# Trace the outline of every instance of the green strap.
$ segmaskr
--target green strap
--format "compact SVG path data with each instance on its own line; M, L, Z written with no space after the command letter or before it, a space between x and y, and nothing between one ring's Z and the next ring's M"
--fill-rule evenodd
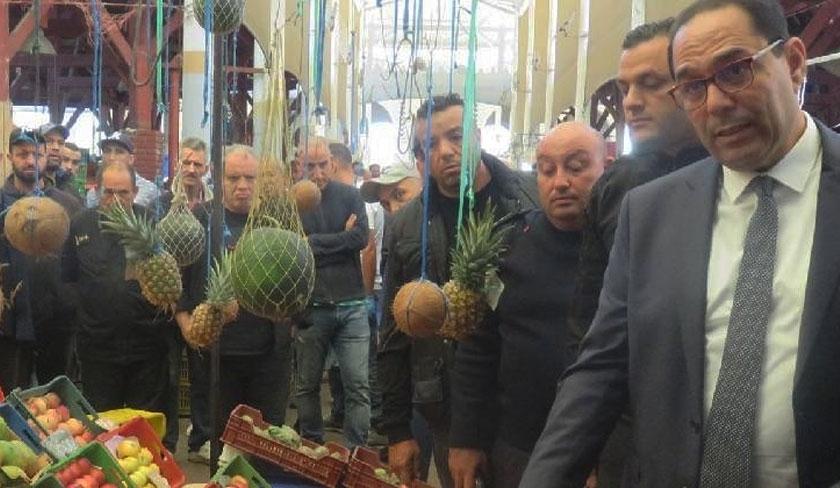
M475 203L474 186L475 175L480 159L480 146L476 134L476 60L477 38L477 14L478 0L472 0L470 26L468 42L468 60L464 90L463 128L458 219L457 224L457 240L459 247L461 240L461 232L464 214L464 206L467 201L468 211L472 211Z

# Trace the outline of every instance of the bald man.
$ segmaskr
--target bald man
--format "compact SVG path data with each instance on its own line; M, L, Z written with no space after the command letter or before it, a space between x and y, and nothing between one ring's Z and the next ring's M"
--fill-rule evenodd
M553 401L559 376L574 358L573 338L564 322L574 291L585 206L592 186L603 172L607 156L605 141L599 132L579 122L560 124L545 136L538 146L536 156L537 183L541 208L516 216L508 251L499 270L499 277L504 285L494 310L478 333L460 344L457 350L452 383L453 408L450 436L449 464L456 488L475 488L477 478L492 479L495 488L517 488L531 451L539 436Z

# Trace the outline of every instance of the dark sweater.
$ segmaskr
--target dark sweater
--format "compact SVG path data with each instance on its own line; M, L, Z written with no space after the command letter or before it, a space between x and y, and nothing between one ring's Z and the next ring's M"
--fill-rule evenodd
M72 221L62 266L64 280L73 285L78 303L79 348L81 357L96 360L128 363L134 360L143 360L164 355L166 350L165 328L171 326L169 314L159 311L142 296L137 280L126 280L125 275L126 264L124 247L115 235L102 232L101 223L102 217L97 209L86 209L77 215ZM144 213L144 208L134 204L134 213Z
M278 326L274 322L254 315L240 306L237 319L223 327L220 342L220 353L225 356L237 356L260 355L270 352L274 343L274 328ZM205 299L205 289L208 275L206 246L201 257L193 264L184 269L183 275L184 291L178 307L178 311L191 311ZM225 241L225 246L229 251L233 250L243 231L247 220L247 214L238 214L225 209L223 237ZM211 213L211 203L206 203L196 208L194 213L204 228L208 229L207 223Z
M367 245L369 233L366 211L360 194L356 188L336 182L330 181L322 191L321 204L316 208L300 217L314 255L316 277L311 303L334 304L352 300L363 299L365 295L361 272L360 253ZM345 230L346 223L352 214L356 214L356 221L351 230Z
M625 195L632 189L709 156L702 146L686 148L673 157L662 153L651 153L625 156L617 160L602 176L593 187L587 207L587 221L584 229L574 306L571 312L570 324L580 340L590 326L596 311L610 252L612 247L620 208Z
M450 445L454 447L489 448L496 437L522 451L530 451L538 439L555 397L558 378L575 357L573 341L565 320L574 290L574 283L579 255L580 233L559 230L552 226L542 211L534 210L519 220L509 248L498 273L505 286L496 310L490 315L477 334L459 344L453 374L453 400Z

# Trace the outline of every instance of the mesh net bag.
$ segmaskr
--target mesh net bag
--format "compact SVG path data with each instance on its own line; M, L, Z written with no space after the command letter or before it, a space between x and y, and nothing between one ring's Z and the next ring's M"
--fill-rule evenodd
M231 275L235 295L241 307L255 315L277 321L293 316L307 307L314 285L314 257L303 232L295 201L290 190L292 179L289 165L284 163L282 155L285 114L285 93L282 48L282 31L278 28L274 36L269 79L269 95L265 135L252 205L244 231L232 254Z
M205 230L189 208L186 194L181 183L180 170L173 182L172 190L173 194L172 202L169 211L157 224L156 229L164 249L174 257L180 267L185 267L194 263L200 258L205 247Z
M245 0L195 0L193 4L193 12L198 23L213 32L219 34L223 34L228 33L238 28L241 23L244 9ZM205 25L206 9L212 9L212 25Z

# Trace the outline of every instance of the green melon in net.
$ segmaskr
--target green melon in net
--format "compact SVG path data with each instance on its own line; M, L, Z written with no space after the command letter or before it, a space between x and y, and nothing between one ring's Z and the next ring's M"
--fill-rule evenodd
M193 9L196 20L201 26L209 28L213 33L228 33L239 27L241 22L244 8L244 0L195 0L193 4ZM206 25L205 18L205 2L211 1L212 17L212 27Z
M276 227L259 227L246 231L239 240L232 254L231 273L235 295L241 307L255 315L273 320L282 320L302 311L307 305L314 286L314 259L311 249L305 239L296 233Z
M180 267L185 267L194 263L202 256L205 246L205 229L198 220L188 209L185 205L174 205L169 213L157 224L156 229L164 249L174 257Z

